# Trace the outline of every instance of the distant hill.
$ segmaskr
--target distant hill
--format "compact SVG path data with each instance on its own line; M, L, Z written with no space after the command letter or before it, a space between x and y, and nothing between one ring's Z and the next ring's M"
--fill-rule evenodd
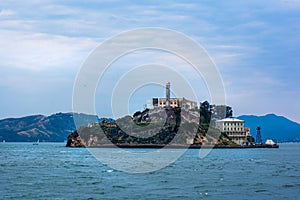
M264 116L244 115L237 117L238 118L242 120L245 120L245 127L249 127L251 131L251 134L255 139L256 135L256 128L257 126L261 126L261 133L263 141L264 141L269 138L274 140L274 141L278 140L278 142L300 142L300 124L299 124L288 119L282 116L278 116L274 114L268 114Z
M73 117L73 113L59 113L48 116L38 115L29 116L18 118L9 118L0 120L0 141L4 140L8 142L30 142L38 140L48 142L62 142L66 140L68 135L77 129L76 128L74 122ZM81 114L74 114L79 117L81 121L78 123L81 125L85 125L92 121L98 122L103 121L96 116Z
M9 118L0 120L0 143L3 139L8 142L32 142L38 140L48 142L64 142L72 132L76 130L74 122L73 115L78 116L80 119L79 125L86 125L91 122L100 122L104 120L113 121L113 119L99 118L96 116L83 114L63 113L59 113L48 116L40 115L35 115L18 118ZM259 124L261 128L262 139L265 140L270 138L275 141L284 142L300 142L300 124L289 120L285 117L269 114L264 116L244 115L237 117L240 119L245 120L245 126L251 128L251 133L255 139L256 133L256 128Z

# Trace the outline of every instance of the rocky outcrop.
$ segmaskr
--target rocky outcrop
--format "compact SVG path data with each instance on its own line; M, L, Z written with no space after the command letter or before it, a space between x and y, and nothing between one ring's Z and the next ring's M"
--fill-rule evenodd
M82 140L77 131L74 131L73 133L68 136L68 138L67 142L66 147L85 147L85 145Z

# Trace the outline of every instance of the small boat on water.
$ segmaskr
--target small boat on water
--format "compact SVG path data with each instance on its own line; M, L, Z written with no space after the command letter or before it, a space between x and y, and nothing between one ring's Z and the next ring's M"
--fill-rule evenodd
M275 145L276 144L273 140L269 139L267 139L265 143L265 144L270 145Z
M278 148L278 144L276 141L276 143L271 139L267 139L264 145L266 145L272 147Z
M33 142L33 145L38 145L39 144L39 140L35 141L37 142Z

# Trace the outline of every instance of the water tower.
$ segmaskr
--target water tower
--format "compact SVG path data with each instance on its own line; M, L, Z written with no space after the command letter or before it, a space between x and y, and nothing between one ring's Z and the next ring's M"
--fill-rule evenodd
M170 108L170 82L167 82L166 87L166 108Z

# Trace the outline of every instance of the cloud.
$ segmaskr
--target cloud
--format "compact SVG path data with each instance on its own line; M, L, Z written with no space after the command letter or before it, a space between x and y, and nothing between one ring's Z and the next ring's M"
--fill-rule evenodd
M94 40L87 38L77 38L64 36L44 34L42 33L28 33L12 31L5 31L1 30L0 34L2 38L0 41L0 45L6 48L1 48L0 51L1 67L18 68L37 71L44 70L53 70L57 68L63 69L66 68L71 68L80 65L88 54L99 43Z
M9 17L15 15L15 12L13 10L7 9L2 9L4 10L0 10L0 16L1 18L5 17Z

